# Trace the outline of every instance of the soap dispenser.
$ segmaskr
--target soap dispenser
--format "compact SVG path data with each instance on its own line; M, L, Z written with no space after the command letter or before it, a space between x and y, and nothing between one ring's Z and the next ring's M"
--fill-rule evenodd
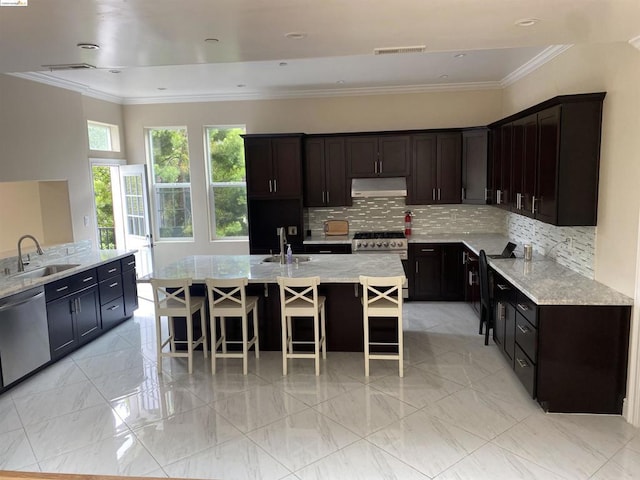
M293 258L292 250L291 248L291 244L288 244L287 247L286 258L287 264L292 264Z

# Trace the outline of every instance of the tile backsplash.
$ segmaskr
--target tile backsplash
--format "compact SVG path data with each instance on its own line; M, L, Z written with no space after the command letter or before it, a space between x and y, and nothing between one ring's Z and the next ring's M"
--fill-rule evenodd
M405 199L401 197L392 198L365 198L353 199L353 207L305 208L305 228L311 230L312 235L323 235L323 221L337 219L348 220L350 232L378 230L404 230L404 212L410 209L413 213L412 229L415 234L443 233L499 233L507 236L519 244L530 243L538 253L551 257L560 264L589 278L594 278L594 264L596 227L557 227L491 206L479 205L405 205ZM570 238L571 245L564 243Z
M530 243L537 252L552 258L558 263L589 278L594 279L594 266L596 227L559 227L551 225L516 214L508 213L506 219L507 235L519 244Z
M413 214L412 228L415 234L442 233L506 233L505 211L489 206L467 205L405 205L405 199L400 197L394 198L365 198L353 199L353 206L347 207L308 208L305 212L305 223L315 236L323 233L323 222L327 220L342 219L349 221L350 232L380 230L404 230L404 214L405 210L411 210Z

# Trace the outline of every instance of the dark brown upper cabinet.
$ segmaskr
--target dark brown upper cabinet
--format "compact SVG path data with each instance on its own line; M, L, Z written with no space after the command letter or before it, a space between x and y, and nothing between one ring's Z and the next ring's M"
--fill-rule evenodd
M491 126L494 137L492 165L494 169L493 176L496 203L507 207L512 211L556 226L592 226L597 224L597 207L602 108L605 93L560 96L533 107Z
M348 169L348 176L352 178L367 177L390 177L405 176L409 174L410 158L410 135L368 135L366 136L349 136L345 138L346 146L346 154Z
M309 137L305 139L304 178L304 207L344 206L351 205L351 198L349 194L349 183L347 179L345 151L345 139L341 137Z
M245 157L247 184L247 194L249 198L302 198L302 150L301 135L244 135Z
M417 134L411 136L411 142L413 155L412 164L412 173L408 187L407 204L444 204L461 203L462 179L461 134L457 132L443 133Z
M487 174L488 132L486 128L462 131L462 203L469 204L486 204L488 199L487 184Z

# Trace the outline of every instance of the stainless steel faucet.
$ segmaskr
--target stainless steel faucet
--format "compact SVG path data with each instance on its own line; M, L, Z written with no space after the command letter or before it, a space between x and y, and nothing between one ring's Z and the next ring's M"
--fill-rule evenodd
M277 231L279 237L280 255L280 261L281 265L286 263L286 248L287 240L285 232L285 227L279 227L278 226Z
M44 253L38 241L34 236L28 234L22 236L18 241L18 272L24 271L24 263L22 255L21 244L24 239L28 238L32 239L36 246L36 251L38 255L43 255Z

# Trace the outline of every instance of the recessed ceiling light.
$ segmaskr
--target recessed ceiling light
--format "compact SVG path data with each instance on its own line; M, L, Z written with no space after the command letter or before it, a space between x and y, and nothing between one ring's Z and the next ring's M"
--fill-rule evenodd
M108 73L117 74L121 73L121 70L116 69L112 69L108 71L110 72Z
M218 43L219 41L219 39L217 38L206 38L204 41L208 43Z
M246 84L237 84L238 89L239 88L243 88L246 87Z
M459 53L455 55L454 54L454 58L462 58L466 56L466 54L464 53Z
M78 47L82 49L92 50L96 50L100 49L100 46L96 44L90 43L78 43L77 46Z
M287 66L289 64L286 62L280 62L279 65L281 67Z
M446 74L442 74L444 75L440 75L439 78L442 79L446 79L450 77Z
M307 35L306 33L302 32L290 32L286 34L285 33L285 37L291 39L302 39L306 37Z
M518 20L515 23L516 26L525 27L529 27L534 25L538 23L540 20L535 18L526 18Z
M338 84L345 84L345 80L339 80L335 82Z
M165 87L158 87L157 89L161 91L167 90L167 88Z

